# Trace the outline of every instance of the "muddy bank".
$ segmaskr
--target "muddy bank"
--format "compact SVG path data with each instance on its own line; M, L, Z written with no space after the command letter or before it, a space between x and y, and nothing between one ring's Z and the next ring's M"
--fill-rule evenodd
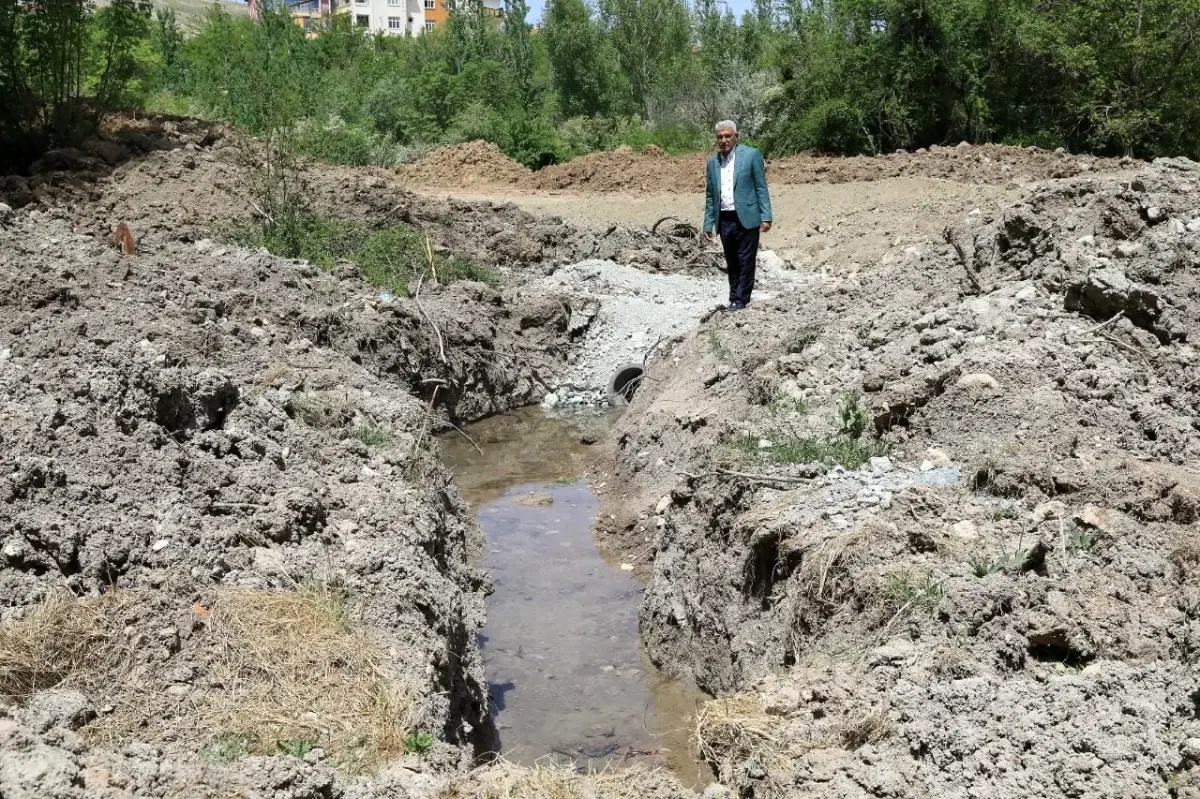
M480 234L480 220L508 229L519 212L483 205L445 206L472 223L464 234L495 244L466 251L506 270L501 287L426 284L420 299L385 300L347 267L332 272L223 243L209 226L243 213L220 187L237 179L236 162L217 140L157 151L109 171L47 173L23 207L0 217L0 440L7 454L0 541L0 773L6 797L221 796L236 792L273 797L488 795L490 779L517 779L502 766L464 776L493 738L478 642L490 580L469 561L479 536L436 451L432 436L448 425L538 400L572 350L572 319L585 307L571 295L522 288L575 253L650 241L672 254L672 240L638 233L576 238L562 223L547 223L545 236L523 224L512 248ZM369 219L375 205L350 202L372 184L376 204L412 197L403 190L338 172L314 174L321 201ZM127 221L138 239L135 255L125 256L108 239L115 220ZM669 777L644 775L630 780L665 795L684 795ZM534 776L551 784L591 784L555 770Z
M1079 179L1045 185L1020 205L952 220L945 239L910 248L851 278L822 277L811 290L711 321L650 364L646 386L618 427L614 446L626 490L613 498L619 540L653 543L653 575L641 612L642 637L654 662L731 698L714 701L705 729L710 760L743 796L969 796L1185 795L1196 782L1198 591L1194 535L1198 428L1194 340L1200 333L1195 271L1200 262L1200 167L1181 159L1157 164L1129 180Z

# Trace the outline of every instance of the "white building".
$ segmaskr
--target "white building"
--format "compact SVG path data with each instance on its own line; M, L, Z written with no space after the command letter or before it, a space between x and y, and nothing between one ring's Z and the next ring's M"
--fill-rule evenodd
M349 14L356 26L366 28L372 34L416 36L444 25L450 15L445 0L337 0L333 12ZM485 15L501 18L503 14L503 0L482 0Z

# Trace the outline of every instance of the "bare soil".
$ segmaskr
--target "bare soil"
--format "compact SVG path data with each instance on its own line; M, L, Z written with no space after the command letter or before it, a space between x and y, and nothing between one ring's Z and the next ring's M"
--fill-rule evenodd
M328 271L224 242L221 230L251 218L239 143L219 126L164 117L121 128L79 150L50 153L30 176L0 178L0 560L0 793L7 797L260 796L276 799L474 796L692 796L665 772L589 775L472 762L491 724L478 645L489 578L470 564L481 540L432 440L434 431L541 399L592 353L589 329L634 330L592 285L594 274L618 272L638 297L638 276L662 271L712 287L716 260L683 224L647 230L662 215L696 222L698 159L614 152L524 177L489 154L438 156L459 196L413 195L411 174L311 166L311 198L317 210L382 226L402 221L501 273L501 285L427 283L418 297L383 298L346 263ZM1010 148L961 148L866 159L793 159L770 166L780 208L772 286L742 313L707 312L645 350L648 370L631 407L608 439L601 540L647 577L639 633L652 661L717 696L695 719L694 745L719 777L705 797L1200 796L1200 688L1196 668L1200 591L1197 363L1200 167L1185 160L1132 164ZM361 701L317 705L324 674ZM123 256L109 236L120 221L137 237L136 253Z
M456 190L486 185L518 187L525 190L568 191L630 195L690 193L703 192L705 153L671 157L660 153L636 153L627 147L598 152L532 172L506 157L496 146L480 141L435 150L413 165L399 167L396 172L414 187L448 187ZM882 179L912 176L991 185L1068 177L1132 165L1131 159L1107 159L1027 148L996 145L975 146L964 144L953 147L937 147L874 157L846 158L804 155L768 161L767 178L774 185L863 183Z
M723 781L744 796L1190 796L1196 784L1198 591L1194 535L1200 414L1193 365L1200 313L1194 283L1200 259L1200 165L1177 160L1128 175L1049 182L1004 210L946 219L947 235L889 254L853 275L813 274L809 290L713 318L651 363L645 384L612 440L625 489L610 497L614 545L651 548L640 630L653 660L720 696L698 734ZM825 459L833 442L852 440L842 408L857 394L863 438L880 458L847 469Z

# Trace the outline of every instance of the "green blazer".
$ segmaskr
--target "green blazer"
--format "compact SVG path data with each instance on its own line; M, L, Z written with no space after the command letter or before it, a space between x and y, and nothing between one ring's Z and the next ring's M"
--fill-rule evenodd
M773 221L772 212L763 159L758 150L750 146L738 144L734 151L734 202L739 221L747 229L757 228L764 222ZM707 163L704 222L703 228L706 233L715 231L721 205L720 192L721 188L719 154L713 154Z

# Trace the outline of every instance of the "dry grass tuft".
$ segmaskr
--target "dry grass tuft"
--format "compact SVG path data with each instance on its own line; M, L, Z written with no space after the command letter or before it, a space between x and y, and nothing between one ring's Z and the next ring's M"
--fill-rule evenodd
M886 713L886 707L881 706L844 721L839 732L840 743L844 748L852 750L860 748L865 745L878 743L890 735L892 728L891 722Z
M276 361L271 363L264 372L260 381L260 385L265 388L275 388L279 386L283 383L284 378L290 374L291 370L290 366L285 362Z
M690 794L666 771L641 764L582 773L565 764L542 764L526 767L501 760L475 771L467 777L453 782L438 799L682 799Z
M692 745L704 760L718 766L721 776L726 779L734 766L741 767L748 763L756 763L768 773L785 770L790 766L786 741L782 739L782 721L777 717L768 714L758 696L749 692L709 701L696 714Z
M347 396L341 396L330 393L309 392L293 395L288 401L287 410L295 417L308 426L320 430L344 429L350 426L355 416L355 409Z
M128 651L121 644L119 619L121 606L137 600L129 592L113 591L101 597L78 600L68 591L51 594L47 600L23 618L0 627L0 696L20 703L39 691L56 686L86 689L105 682L123 670Z
M23 702L38 691L57 686L75 688L113 708L86 728L88 738L115 747L133 739L149 743L174 743L209 753L266 754L323 747L347 773L371 771L388 759L402 755L413 728L415 709L413 695L386 677L380 649L349 624L345 594L320 583L305 583L295 590L222 589L207 616L208 630L194 634L187 656L206 676L205 684L194 684L183 708L163 702L162 664L142 662L147 645L131 623L160 596L137 590L116 590L97 598L78 599L68 593L55 594L22 619L0 627L0 697Z
M348 625L343 596L316 584L302 586L301 591L230 589L221 590L211 616L211 634L219 649L212 680L224 690L209 692L196 708L203 727L222 735L246 739L250 754L274 754L280 742L307 742L325 748L346 771L368 771L404 752L406 738L412 730L415 707L411 696L383 677L383 666L378 647Z

